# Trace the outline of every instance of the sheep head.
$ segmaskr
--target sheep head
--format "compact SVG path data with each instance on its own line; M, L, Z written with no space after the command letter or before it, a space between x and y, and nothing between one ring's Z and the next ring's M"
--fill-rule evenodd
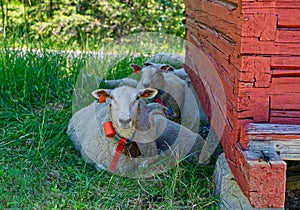
M141 102L140 98L149 99L154 97L158 92L157 90L149 88L138 90L134 88L126 86L122 86L112 90L103 89L99 89L92 92L93 96L98 99L102 94L102 97L110 98L111 100L110 104L111 108L111 114L112 120L121 131L126 133L126 130L132 130L136 125L137 120L139 113L139 106Z
M142 72L142 75L141 79L139 83L139 87L142 88L149 88L147 87L156 88L160 89L159 88L163 87L164 83L164 78L163 74L166 70L170 68L170 66L166 64L156 64L150 62L144 63L144 67L141 67L135 64L132 64L130 65L134 72Z

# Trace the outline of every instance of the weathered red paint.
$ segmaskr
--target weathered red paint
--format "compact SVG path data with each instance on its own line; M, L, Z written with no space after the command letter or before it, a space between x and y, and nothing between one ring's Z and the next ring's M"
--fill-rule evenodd
M300 124L300 35L299 30L293 30L300 27L300 1L288 0L264 0L260 1L246 0L224 0L217 1L195 0L186 0L186 16L187 40L203 50L211 59L220 78L227 98L226 105L226 125L221 142L231 169L245 195L247 195L252 205L258 208L280 208L284 207L285 187L285 165L281 162L271 168L266 164L249 162L240 147L247 148L247 139L242 128L249 123L256 122L292 124ZM213 92L214 88L206 90L200 78L196 77L193 68L192 61L187 59L195 56L191 56L192 52L187 49L186 63L187 71L190 76L204 108L210 117L213 111L210 106L210 99L207 95L207 91L212 91L215 99L221 97L220 92ZM269 134L264 138L275 138L277 135ZM286 141L293 140L293 136L286 135Z

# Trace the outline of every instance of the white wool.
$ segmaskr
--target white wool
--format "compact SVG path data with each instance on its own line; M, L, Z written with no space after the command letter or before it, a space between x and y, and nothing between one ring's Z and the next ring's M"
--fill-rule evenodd
M165 164L170 164L176 160L183 158L197 144L196 148L201 151L204 141L199 135L194 133L182 126L165 118L160 110L150 110L143 100L139 100L140 104L139 109L136 110L137 131L133 139L137 143L142 155L141 157L132 159L122 154L118 163L117 172L127 176L139 176L142 172L144 177L149 173L144 171L152 167L150 173L154 173L154 170L163 171L167 165ZM117 115L109 115L110 104L112 102L108 99L106 104L99 104L95 102L75 113L70 122L68 128L68 134L77 149L85 160L95 165L99 168L109 168L117 146L118 142L105 136L102 124L113 116ZM157 139L162 139L171 145L169 150L158 154ZM114 89L114 96L119 95L122 97L122 94L115 94L121 91L126 91L136 95L138 91L126 86L126 87ZM125 93L123 97L129 97ZM177 137L171 136L177 133ZM159 161L165 160L163 164ZM112 108L111 112L116 111ZM196 156L199 156L199 152ZM176 153L176 159L174 156ZM122 107L117 108L122 109Z

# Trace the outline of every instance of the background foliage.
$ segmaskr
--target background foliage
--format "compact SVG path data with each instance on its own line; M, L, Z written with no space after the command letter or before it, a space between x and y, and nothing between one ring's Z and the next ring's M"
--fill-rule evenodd
M1 12L1 37L18 47L25 44L30 45L42 43L48 48L58 48L62 49L66 47L70 48L95 49L100 45L112 40L112 39L139 32L158 32L172 34L183 37L185 36L184 17L184 0L90 0L9 0L0 0Z

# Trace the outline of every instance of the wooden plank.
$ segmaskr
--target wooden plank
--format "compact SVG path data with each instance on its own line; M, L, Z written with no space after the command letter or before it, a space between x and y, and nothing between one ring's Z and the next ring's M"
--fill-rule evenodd
M280 155L285 154L298 154L300 158L300 141L298 137L298 140L286 141L271 141L273 140L268 141L264 141L250 140L248 144L248 149L251 150L266 150L270 148L274 149L276 152L280 152Z
M300 125L300 118L294 118L290 117L292 118L280 117L270 117L270 123L288 124L296 124Z
M269 107L270 102L270 98L268 97L262 96L264 97L256 97L252 98L253 103L251 105L251 111L253 115L253 121L256 122L268 122L269 118L269 113L270 105Z
M198 42L205 47L210 54L214 59L218 61L219 65L223 66L226 71L227 69L228 78L231 79L232 83L234 82L234 78L238 76L239 69L240 65L240 57L238 56L238 52L237 47L233 45L221 36L215 31L212 31L204 26L196 23L191 19L187 17L186 22L186 26L187 30L191 33L194 38L194 43ZM191 39L187 41L192 41Z
M271 59L271 68L276 69L299 69L300 67L300 56L272 56Z
M241 35L241 21L238 16L237 6L227 5L223 5L213 1L207 1L199 0L201 1L190 0L186 0L186 15L193 19L197 22L202 24L208 26L219 33L221 33L224 37L232 42L236 42Z
M280 9L284 8L295 9L300 8L300 1L294 0L276 0L276 8Z
M290 69L300 69L300 56L272 56L271 59L271 68L276 69L285 69L283 68Z
M233 89L235 85L233 80L231 78L232 75L216 62L209 54L202 56L198 55L201 54L198 47L202 47L197 43L198 39L189 34L188 40L195 42L196 46L190 46L190 44L187 45L187 55L192 61L186 64L190 66L191 70L196 72L199 78L203 81L205 81L206 88L207 88L210 94L217 94L213 96L216 100L220 100L223 96L223 98L227 97L227 100L232 101L230 102L236 101ZM204 60L204 57L210 57L210 60ZM197 85L196 82L192 84ZM201 95L201 90L200 93Z
M288 69L275 69L277 70L273 70L271 71L272 77L300 77L300 68L299 70L293 69L294 70Z
M194 34L195 32L196 34L196 30L191 31L187 30L190 34L187 38L187 39L190 43L194 45L193 49L194 48L200 47L202 45L206 50L206 54L210 56L215 62L217 67L221 69L216 70L216 66L214 69L203 66L206 64L204 63L200 65L203 67L204 71L212 71L217 72L223 75L223 77L222 78L227 80L228 85L233 88L234 86L234 78L238 76L238 69L234 67L236 66L230 64L227 59L230 59L219 50L217 49L215 45L201 36L196 37ZM199 57L197 58L200 62L204 58ZM212 40L216 41L218 39L216 38ZM222 66L223 68L219 67ZM215 61L218 60L218 62Z
M241 83L239 84L238 101L238 111L239 111L238 115L239 119L246 118L250 118L255 122L268 122L269 120L270 104L270 97L269 92L270 88L258 88L252 87L251 88L250 83L248 87L244 85L246 84Z
M280 117L295 118L300 118L300 109L299 111L283 110L271 110L271 115L269 116L274 117Z
M229 21L227 22L233 23L237 22L238 18L238 14L234 12L237 10L237 4L226 4L226 1L209 1L209 2L205 0L186 0L185 2L186 8L186 12L195 11L201 11L205 13L208 13L217 17L224 21Z
M198 31L200 31L198 34L196 28L193 29L189 27L188 23L187 26L187 31L190 29L191 34L195 37L195 40L203 45L207 50L212 57L216 60L218 60L219 65L222 65L227 72L229 76L232 80L234 83L233 79L238 76L238 74L240 67L240 57L237 53L238 51L236 47L232 46L225 40L220 37L216 34L213 34L212 32L201 29Z
M291 87L292 90L288 91L291 92L299 93L300 81L300 77L288 77L284 78L276 78L272 80L272 85L275 89L275 87L279 89L281 87L286 85ZM278 90L276 91L272 91L275 93L283 93L282 91ZM292 89L292 88L296 88L297 89Z
M240 53L242 54L265 55L283 55L296 56L300 55L300 43L281 43L267 42L260 41L256 38L248 38L244 37L246 38L242 38L241 49Z
M241 6L242 8L242 14L252 13L269 14L275 14L276 2L275 0L265 1L260 1L246 0L242 0Z
M254 87L269 87L270 85L271 79L270 62L271 64L270 57L252 56L242 56L242 67L241 71L244 72L249 72L254 75L253 79L253 83ZM247 81L252 81L251 79Z
M249 87L249 84L251 88L252 86L253 88L254 84L255 79L254 81L255 75L254 77L254 72L240 72L240 77L238 79L239 83L245 85L244 87ZM239 86L241 86L240 84Z
M276 34L276 32L277 18L275 14L262 14L258 13L250 14L246 13L248 14L243 14L242 21L243 19L242 26L242 36L245 37L254 37L258 38L263 41L266 40L270 41L271 40L275 40Z
M277 124L253 123L249 123L245 128L246 135L250 135L249 138L249 140L259 139L264 140L267 138L257 138L257 135L263 135L265 136L271 134L278 135L278 138L274 137L274 139L268 139L271 140L283 140L282 136L279 135L291 135L295 136L296 140L298 137L300 141L300 126L298 125L287 125Z
M300 126L298 125L275 124L263 123L250 123L245 126L241 128L240 138L240 142L243 148L248 148L249 146L249 141L270 141L274 142L281 141L299 140L300 142ZM274 144L272 143L265 143L268 144Z
M299 92L297 93L288 93L281 95L272 95L271 99L270 108L274 110L292 110L292 111L296 110L300 110L300 97Z
M236 134L230 134L223 137L221 141L225 152L228 163L242 190L244 194L248 197L251 204L257 208L283 208L284 204L285 191L286 173L286 166L285 162L281 161L271 161L272 166L268 163L264 161L258 160L247 160L243 152L240 148L236 143ZM226 127L224 131L226 132L228 128Z
M240 0L226 0L222 2L227 2L233 4L234 5L238 5L239 1Z
M239 97L238 109L238 118L240 119L247 118L251 118L253 122L268 122L269 120L269 100L270 100L268 96L263 96L261 97Z
M265 151L270 149L274 150L280 154L281 159L286 160L292 160L290 159L296 160L300 160L300 138L296 139L298 140L286 141L271 141L273 140L267 141L262 141L250 140L248 144L249 151L250 150Z
M255 91L257 90L257 88L253 88L249 87L241 88L240 86L238 96L238 111L242 112L243 111L251 110L251 104L253 103L252 98L253 100L253 96L256 97L268 97L268 95L263 92L260 92L265 89L259 89L259 91ZM256 93L258 94L255 94Z
M283 208L284 206L285 195L286 169L286 163L281 160L272 160L268 163L260 158L257 160L248 160L243 151L242 154L246 160L244 163L240 159L240 168L234 167L230 168L238 179L242 178L243 173L245 177L246 186L241 187L243 191L249 199L251 205L257 208Z
M271 101L270 108L273 110L291 110L297 111L295 110L300 110L300 77L280 77L276 78L273 78L272 81L270 89Z
M235 102L231 103L230 99L229 101L225 101L226 99L225 98L222 103L222 97L224 98L226 94L219 89L222 88L218 85L213 84L209 84L210 79L206 80L205 79L205 83L208 82L208 84L204 85L204 82L201 78L202 77L197 76L197 70L193 70L190 66L194 66L189 63L187 64L185 68L191 79L195 89L197 93L201 103L204 109L206 114L210 120L212 120L212 116L213 117L214 121L211 121L213 127L215 123L219 124L217 123L220 123L220 119L225 119L227 120L229 124L233 125L236 118L235 115L235 111L234 106ZM187 56L190 57L189 55L190 51L187 51ZM218 119L216 123L214 120Z
M263 162L267 162L266 160L266 156L267 157L269 161L279 161L283 160L281 158L275 150L271 147L264 147L260 148L256 147L250 147L250 145L247 149L247 150L242 151L246 159L246 160L250 161L257 160Z
M289 9L279 8L281 9L277 9L276 12L278 16L278 27L281 28L299 28L300 26L300 8L294 9ZM298 2L297 4L299 4Z
M284 154L280 156L283 158L281 159L292 161L300 161L300 159L299 154Z
M276 42L289 43L300 43L300 30L284 28L282 28L276 31L276 36L275 40ZM300 19L297 21L300 22ZM298 11L299 13L300 11L300 10Z

